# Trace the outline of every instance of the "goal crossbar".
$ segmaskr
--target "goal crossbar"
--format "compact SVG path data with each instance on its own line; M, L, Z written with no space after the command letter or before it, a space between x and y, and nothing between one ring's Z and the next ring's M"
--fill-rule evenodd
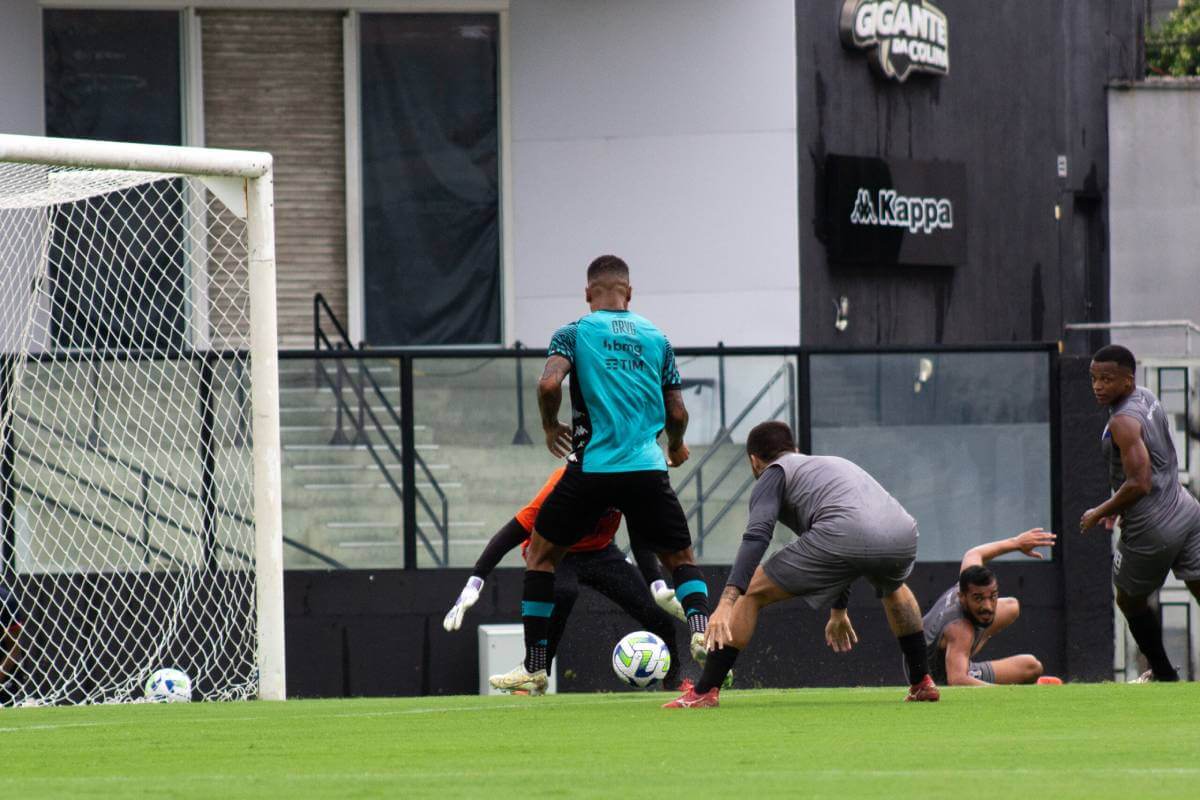
M5 134L0 134L0 162L52 165L169 173L182 175L257 178L268 176L272 171L272 155L264 152L156 145Z

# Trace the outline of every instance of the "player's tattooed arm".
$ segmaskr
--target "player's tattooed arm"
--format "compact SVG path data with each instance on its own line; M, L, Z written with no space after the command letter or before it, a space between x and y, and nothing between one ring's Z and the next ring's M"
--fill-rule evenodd
M719 603L723 603L733 604L742 596L743 592L742 590L735 586L727 585L722 592Z
M684 437L688 424L689 416L684 403L681 389L673 388L664 391L665 421L664 428L667 434L668 442L668 466L678 466L688 459L690 453L688 448L684 441Z
M551 355L547 360L543 373L538 383L538 398L540 414L547 447L554 456L562 458L572 451L572 427L559 421L558 416L562 401L562 383L570 372L572 362L560 355Z
M1120 449L1122 465L1126 479L1122 486L1104 503L1085 512L1080 521L1080 531L1085 531L1097 525L1105 518L1120 514L1142 497L1150 493L1152 486L1152 468L1149 454L1141 437L1141 425L1135 418L1123 414L1113 415L1109 423L1109 430L1114 444Z

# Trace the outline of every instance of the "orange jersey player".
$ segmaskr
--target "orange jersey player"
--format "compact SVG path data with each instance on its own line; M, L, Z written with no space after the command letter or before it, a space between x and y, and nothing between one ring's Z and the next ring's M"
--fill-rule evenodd
M633 550L638 566L629 563L613 541L623 517L617 509L608 509L589 532L572 546L558 568L547 646L551 664L582 584L596 590L622 608L644 629L657 635L668 643L672 654L671 669L664 683L669 688L677 687L680 660L672 614L684 620L683 609L660 575L657 558L651 553ZM486 578L505 555L519 545L525 553L541 505L562 477L566 467L558 467L551 475L538 494L492 537L479 557L465 586L443 621L446 631L459 630L465 612L476 603Z

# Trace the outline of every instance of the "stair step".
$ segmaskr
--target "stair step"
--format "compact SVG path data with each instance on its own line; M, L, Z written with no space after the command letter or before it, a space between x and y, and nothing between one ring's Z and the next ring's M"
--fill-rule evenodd
M391 489L391 484L384 482L376 483L327 483L305 484L303 488L308 491L340 491L350 489ZM462 482L439 482L440 488L462 488ZM415 486L419 489L433 489L432 484L427 482L417 482Z
M394 530L398 523L394 522L329 522L324 525L329 529L358 529L385 528ZM448 528L460 528L465 527L480 528L484 527L486 523L482 521L468 521L464 522L448 522Z
M323 452L336 451L368 451L367 445L357 444L352 445L350 444L340 445L334 444L290 444L282 446L284 451L319 451ZM418 450L435 450L439 449L439 445L430 443L424 444L419 443L414 446Z
M358 464L304 464L290 465L291 469L302 471L337 470L341 471L348 470L365 470L374 471L380 468L373 462ZM431 471L447 471L451 468L449 464L427 464L426 467ZM403 468L400 463L391 463L383 465L390 470Z

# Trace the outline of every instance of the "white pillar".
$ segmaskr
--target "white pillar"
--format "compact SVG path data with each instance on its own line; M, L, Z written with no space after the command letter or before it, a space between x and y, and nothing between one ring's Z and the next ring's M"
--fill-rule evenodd
M259 699L283 701L286 697L284 634L281 475L281 455L279 425L278 353L273 202L273 173L269 169L263 176L246 180L251 338L250 344L252 416L253 430L256 597L258 637Z

